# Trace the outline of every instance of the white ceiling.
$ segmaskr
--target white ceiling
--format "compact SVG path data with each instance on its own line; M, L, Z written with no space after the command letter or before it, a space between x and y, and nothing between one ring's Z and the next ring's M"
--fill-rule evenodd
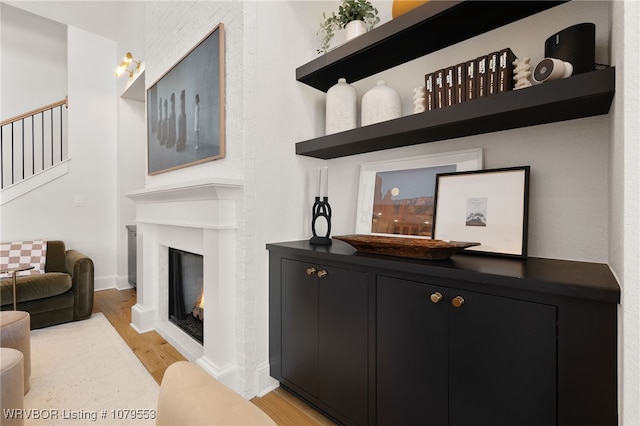
M131 9L126 6L132 2L142 4L144 2L95 0L75 1L63 1L51 0L31 1L27 0L7 1L2 1L7 4L55 21L81 29L114 40L119 40L124 13L131 13ZM144 7L139 9L143 11Z

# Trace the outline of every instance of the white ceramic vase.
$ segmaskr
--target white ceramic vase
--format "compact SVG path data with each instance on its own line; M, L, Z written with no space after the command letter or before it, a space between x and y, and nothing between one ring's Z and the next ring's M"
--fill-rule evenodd
M364 126L384 121L401 117L401 103L400 96L396 90L386 85L385 80L379 80L375 86L364 94L362 101L362 107L361 125Z
M363 34L367 32L367 26L365 22L361 20L355 20L351 21L345 25L346 35L346 40L349 40Z
M358 110L357 109L358 97L356 89L347 83L345 78L340 78L337 84L331 87L326 94L326 117L325 130L327 135L353 129L357 127Z

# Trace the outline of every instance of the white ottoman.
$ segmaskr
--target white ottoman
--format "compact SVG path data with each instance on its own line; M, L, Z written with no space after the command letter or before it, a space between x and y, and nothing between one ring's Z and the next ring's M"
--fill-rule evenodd
M22 353L16 349L0 347L0 362L1 366L0 381L2 384L0 387L0 408L2 409L0 423L4 426L19 426L23 425L23 415L18 418L12 418L7 415L9 410L24 409L24 366Z
M30 352L30 318L29 313L21 311L0 311L0 347L7 348L12 348L22 352L24 360L24 395L29 391L29 380L31 371Z

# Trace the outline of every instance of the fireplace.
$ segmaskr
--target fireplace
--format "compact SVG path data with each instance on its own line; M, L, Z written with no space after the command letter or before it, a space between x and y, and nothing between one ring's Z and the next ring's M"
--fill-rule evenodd
M237 268L239 261L237 257L238 226L236 210L236 204L242 193L242 183L234 180L213 178L143 189L127 195L136 202L137 244L139 264L138 271L137 302L132 309L132 327L140 333L155 330L189 360L195 362L227 386L238 390L241 367L238 349L239 341L238 337ZM172 268L169 253L170 248L202 256L200 288L207 303L202 312L202 342L197 341L192 335L169 318L169 269ZM195 292L187 295L182 308L189 315L193 311L194 298L199 297Z
M203 256L174 248L170 247L168 251L168 263L169 267L168 282L169 301L168 306L168 320L179 327L199 343L203 344L204 328L204 299L203 276Z

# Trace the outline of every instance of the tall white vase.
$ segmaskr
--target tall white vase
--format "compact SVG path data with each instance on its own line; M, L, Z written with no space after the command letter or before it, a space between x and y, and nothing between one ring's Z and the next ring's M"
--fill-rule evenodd
M386 85L385 80L379 80L375 86L364 94L362 101L362 110L361 125L364 126L384 121L401 117L401 101L400 96L396 90Z
M325 130L327 135L356 128L357 124L358 113L357 106L358 98L356 89L347 83L345 78L340 78L337 84L333 86L327 91L326 98L326 117Z

